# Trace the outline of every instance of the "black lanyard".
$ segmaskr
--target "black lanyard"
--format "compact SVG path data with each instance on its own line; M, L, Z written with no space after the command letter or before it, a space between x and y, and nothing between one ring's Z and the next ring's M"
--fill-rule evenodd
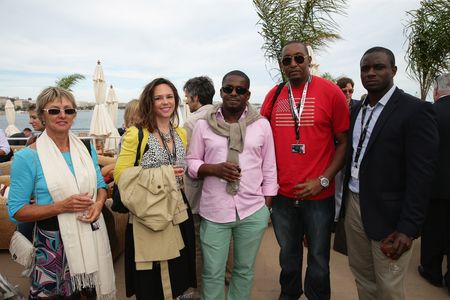
M296 107L295 105L295 101L291 87L290 82L288 84L288 99L289 101L291 114L294 121L294 127L296 138L296 143L298 144L300 140L300 122L301 116L303 112L307 94L309 83L310 83L312 79L311 74L304 86L302 94L300 101Z
M358 162L361 154L363 143L367 135L368 128L374 112L376 107L376 104L373 108L370 113L366 123L364 125L364 121L366 113L368 106L368 100L367 103L363 103L362 113L361 124L361 128L362 130L360 135L354 160L355 167L357 167Z

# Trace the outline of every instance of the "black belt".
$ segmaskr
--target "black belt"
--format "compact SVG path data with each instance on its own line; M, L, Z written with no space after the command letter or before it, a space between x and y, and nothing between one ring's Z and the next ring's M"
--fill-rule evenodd
M57 216L55 216L50 218L38 221L37 220L37 225L39 229L50 231L58 231L59 229L59 225Z

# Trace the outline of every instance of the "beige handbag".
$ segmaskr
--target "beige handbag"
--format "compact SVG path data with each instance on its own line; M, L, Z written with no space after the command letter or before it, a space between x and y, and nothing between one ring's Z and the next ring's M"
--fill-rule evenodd
M23 276L29 277L32 273L35 267L35 262L36 248L34 247L34 243L36 232L36 224L35 222L33 233L33 242L30 242L30 240L17 230L13 234L10 242L9 251L13 260L18 263L25 267L25 269L22 273ZM36 181L35 179L34 188L35 201L37 205ZM36 167L37 170L37 164Z
M35 248L32 242L29 241L23 234L18 231L15 231L11 238L9 250L11 254L12 259L16 262L20 264L26 268L24 269L30 269L35 261Z

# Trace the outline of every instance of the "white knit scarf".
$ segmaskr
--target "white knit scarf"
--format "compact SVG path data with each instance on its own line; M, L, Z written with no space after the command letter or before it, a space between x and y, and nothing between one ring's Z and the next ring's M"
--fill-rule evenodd
M78 213L65 213L57 215L65 253L69 266L73 290L78 291L88 287L96 289L98 299L115 299L115 278L110 247L105 223L102 214L98 220L100 228L93 232L90 224L82 222L77 219ZM61 152L45 130L37 140L36 145L37 151L49 192L54 202L61 201L74 194L89 193L96 199L97 191L97 177L92 158L83 142L69 131L70 154L74 171L73 175Z

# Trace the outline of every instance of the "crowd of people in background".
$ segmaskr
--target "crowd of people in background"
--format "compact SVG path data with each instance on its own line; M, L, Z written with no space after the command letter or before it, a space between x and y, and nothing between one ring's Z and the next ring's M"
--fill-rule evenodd
M279 248L279 266L280 300L297 300L304 294L309 299L331 299L330 254L332 232L339 227L345 234L335 236L335 244L340 242L348 259L360 299L405 299L404 279L411 259L413 241L422 235L419 274L431 284L450 288L449 258L450 244L450 160L450 73L437 77L434 86L434 104L420 100L404 92L393 83L397 70L394 54L388 48L374 47L365 51L360 60L361 83L368 92L359 100L353 99L355 81L346 77L339 78L336 83L310 74L311 58L304 43L292 40L282 47L280 65L287 80L269 89L259 112L251 105L251 79L241 70L233 70L223 76L220 92L221 101L213 105L214 85L208 76L193 77L184 84L183 91L190 114L183 127L179 126L178 108L181 98L174 84L166 78L156 78L146 85L139 98L127 103L119 153L116 162L100 170L95 146L83 142L70 131L77 112L75 99L69 91L54 87L44 89L29 110L30 123L35 133L28 128L16 136L26 137L26 147L14 155L8 204L10 218L36 246L36 264L29 295L30 299L64 297L114 299L116 288L111 252L101 211L107 196L105 178L116 183L120 192L120 199L128 212L128 222L125 235L125 285L127 298L134 295L138 299L250 299L254 274L254 265L264 233L271 220ZM0 157L7 157L12 152L4 133L0 129ZM304 245L307 249L306 278L302 278ZM443 275L442 262L447 255L447 269Z

